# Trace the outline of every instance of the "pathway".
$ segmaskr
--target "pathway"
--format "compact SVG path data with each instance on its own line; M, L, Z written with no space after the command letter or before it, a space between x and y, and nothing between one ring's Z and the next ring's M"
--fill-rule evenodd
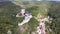
M40 22L39 25L38 27L37 25L37 33L40 34L46 34L45 29L46 31L45 26L46 28L45 23L46 21L49 22L49 17L47 18L42 18L42 17L39 13L37 18L36 16L35 19L36 19ZM39 17L40 17L40 18L39 19Z

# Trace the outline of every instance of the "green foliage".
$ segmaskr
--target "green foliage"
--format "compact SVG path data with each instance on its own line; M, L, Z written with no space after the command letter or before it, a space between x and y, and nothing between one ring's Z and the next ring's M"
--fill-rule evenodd
M25 17L19 18L18 17L17 19L16 14L20 12L20 5L25 4L23 3L19 3L19 2L14 4L11 2L0 2L0 34L4 34L9 30L7 29L11 29L13 33L13 34L17 33L17 23L22 21L24 18ZM26 9L26 10L31 12L33 16L35 16L39 13L43 15L43 16L47 16L47 11L46 13L45 9L48 9L47 4L44 2L37 2L37 4L35 3L29 4L31 3L29 3L25 5ZM33 18L27 23L29 27L29 30L27 30L31 32L30 33L33 31L35 31L36 27L37 27L39 22L35 19ZM25 32L26 34L28 33L26 32ZM16 5L15 6L15 4L16 4ZM19 6L18 7L18 5L19 5Z
M51 6L49 9L48 15L53 18L53 20L51 26L51 27L55 33L56 34L60 34L60 26L59 28L60 24L60 2L53 2L52 1Z
M39 23L36 19L32 18L29 22L28 25L34 27L38 26L38 22Z
M35 16L39 13L43 16L45 16L46 18L48 9L47 3L43 2L38 2L34 3L31 3L25 6L28 7L25 9L31 12L33 16ZM45 9L46 9L46 10L45 11Z
M17 27L17 20L18 20L15 16L20 10L19 11L20 7L16 5L11 2L0 2L0 8L1 6L0 11L0 34L4 34L7 33L8 29L11 29Z
M36 30L36 28L39 24L37 23L39 23L36 19L32 18L28 23L30 31L30 33L31 33Z

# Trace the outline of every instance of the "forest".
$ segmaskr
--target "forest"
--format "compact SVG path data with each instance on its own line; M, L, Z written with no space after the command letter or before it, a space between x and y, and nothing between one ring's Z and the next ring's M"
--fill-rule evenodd
M60 34L60 2L51 1L47 2L48 1L43 1L39 2L41 1L35 2L37 1L31 2L26 1L24 2L19 2L21 3L17 2L0 2L0 34L7 34L7 32L10 28L13 33L11 34L15 34L19 33L17 34L21 33L18 31L18 25L17 24L19 23L16 23L20 21L21 22L22 21L24 17L22 18L18 18L17 19L16 14L20 12L20 8L22 8L19 6L23 5L27 8L25 9L31 12L33 16L35 16L39 13L43 16L45 17L50 16L52 19L53 17L52 23L50 25L48 22L49 27L54 31L51 33L52 32L48 32L50 30L47 30L47 32L49 34ZM27 34L28 30L30 33L31 34L32 31L35 31L35 29L38 25L38 22L34 17L29 21L30 22L25 25L25 24L21 27L28 27L28 29L23 33L26 34ZM46 8L47 10L48 11L45 10ZM33 24L34 24L34 25L33 26Z

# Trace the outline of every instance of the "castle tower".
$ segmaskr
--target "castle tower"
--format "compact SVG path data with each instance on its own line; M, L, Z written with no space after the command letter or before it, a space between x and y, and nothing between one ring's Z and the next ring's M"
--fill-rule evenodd
M25 7L23 6L21 6L21 14L24 15L25 11Z

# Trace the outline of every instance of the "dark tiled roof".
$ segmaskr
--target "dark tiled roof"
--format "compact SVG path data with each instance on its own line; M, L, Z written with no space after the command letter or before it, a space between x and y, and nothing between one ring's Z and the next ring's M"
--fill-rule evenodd
M31 15L31 12L27 11L25 11L25 14L27 14Z

